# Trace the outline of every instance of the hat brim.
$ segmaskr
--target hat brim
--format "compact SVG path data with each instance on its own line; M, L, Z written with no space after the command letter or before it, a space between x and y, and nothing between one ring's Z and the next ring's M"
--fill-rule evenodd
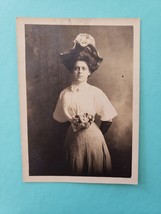
M85 47L83 47L78 44L76 44L75 47L69 50L62 53L60 53L60 57L62 62L67 68L70 71L74 70L73 69L73 67L76 61L80 60L85 61L88 65L91 72L97 70L100 64L103 60L103 58L99 57L97 50L91 45L89 45Z

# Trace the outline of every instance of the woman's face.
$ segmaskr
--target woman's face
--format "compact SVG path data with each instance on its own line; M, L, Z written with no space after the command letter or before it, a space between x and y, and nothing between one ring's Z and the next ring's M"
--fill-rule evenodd
M73 77L74 81L78 82L79 83L83 82L87 82L88 77L91 73L89 70L89 68L86 62L84 61L76 61L75 65L74 66L73 73Z

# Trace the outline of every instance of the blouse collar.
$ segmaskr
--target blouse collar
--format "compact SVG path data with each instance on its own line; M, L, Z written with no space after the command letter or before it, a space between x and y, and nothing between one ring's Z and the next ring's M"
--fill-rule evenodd
M77 90L77 92L87 87L88 85L88 83L87 82L79 83L73 82L70 87L71 91L76 92Z

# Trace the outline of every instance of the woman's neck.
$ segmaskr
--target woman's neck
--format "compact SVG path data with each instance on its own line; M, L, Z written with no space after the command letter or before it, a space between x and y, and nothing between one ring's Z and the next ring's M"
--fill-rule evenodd
M80 82L76 81L74 81L71 83L79 86L84 85L88 84L87 83L87 81Z

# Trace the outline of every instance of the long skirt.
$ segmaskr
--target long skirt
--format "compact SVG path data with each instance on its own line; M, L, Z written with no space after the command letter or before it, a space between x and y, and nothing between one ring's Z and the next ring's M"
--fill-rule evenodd
M68 172L69 175L82 176L106 176L110 175L111 171L111 160L108 148L107 147L104 137L102 133L96 124L93 122L88 128L79 130L79 131L74 132L71 126L68 129L65 141L65 148L64 146L66 161L67 165L66 165Z

